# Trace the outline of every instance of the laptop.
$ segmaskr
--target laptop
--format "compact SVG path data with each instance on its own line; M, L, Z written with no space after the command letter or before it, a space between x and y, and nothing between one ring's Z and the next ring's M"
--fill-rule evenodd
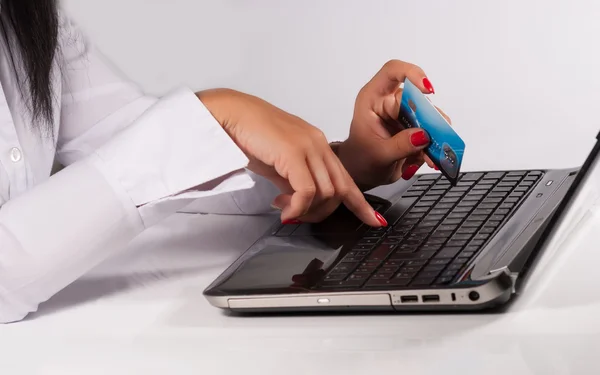
M598 160L600 133L582 168L553 170L486 171L461 173L455 187L441 174L425 174L371 191L367 196L369 203L384 216L390 225L386 228L372 228L363 224L343 206L323 222L316 224L282 225L278 222L205 289L204 295L214 307L242 313L325 311L479 311L504 306L519 293L541 251L560 227L565 226L574 202L582 193Z

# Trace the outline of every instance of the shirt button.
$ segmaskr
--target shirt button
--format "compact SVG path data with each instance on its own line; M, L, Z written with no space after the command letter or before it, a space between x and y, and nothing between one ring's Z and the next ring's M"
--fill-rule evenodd
M15 163L20 161L22 157L22 153L21 152L18 148L15 147L10 150L10 157L11 161L15 162Z

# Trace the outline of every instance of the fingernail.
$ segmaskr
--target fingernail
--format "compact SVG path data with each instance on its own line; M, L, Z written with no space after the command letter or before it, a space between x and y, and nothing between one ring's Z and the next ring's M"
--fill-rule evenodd
M375 216L376 218L383 227L387 227L388 226L388 222L386 220L379 212L375 211Z
M402 177L404 180L408 180L412 178L415 174L419 168L419 166L417 165L409 165L405 170L402 175Z
M439 171L439 168L435 165L434 164L434 169L437 171Z
M301 221L293 219L287 219L289 220L285 220L281 223L284 225L299 224L301 224Z
M420 147L428 144L429 142L429 138L427 134L423 131L422 130L412 134L410 137L410 141L412 145L416 147Z
M424 77L422 81L425 88L425 89L429 91L430 93L435 94L434 88L433 87L431 83L427 77Z
M274 204L271 204L271 208L273 208L273 209L281 211L283 209L279 207Z

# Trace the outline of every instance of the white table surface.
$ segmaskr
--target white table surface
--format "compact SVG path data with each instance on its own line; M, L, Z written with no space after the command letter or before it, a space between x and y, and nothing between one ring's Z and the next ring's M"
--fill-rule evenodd
M600 219L592 212L586 222L554 253L546 253L544 270L535 272L525 293L507 312L500 314L449 314L234 317L210 306L202 296L203 289L251 243L273 221L274 217L218 217L178 214L138 238L127 252L67 288L41 307L39 312L24 322L0 327L0 374L366 374L373 371L412 374L584 374L600 372L600 290L597 277L600 257L593 232L600 229Z

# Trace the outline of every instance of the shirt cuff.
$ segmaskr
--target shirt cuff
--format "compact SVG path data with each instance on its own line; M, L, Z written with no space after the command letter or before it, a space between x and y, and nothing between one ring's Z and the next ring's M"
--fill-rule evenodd
M138 207L169 197L173 198L188 199L202 194L190 191L190 189L216 193L223 188L222 183L208 183L224 176L243 170L248 163L247 158L193 92L187 89L179 89L164 97L149 109L134 123L101 147L95 151L98 169L107 175L107 180L118 182L134 205ZM247 190L250 178L245 177L238 187ZM234 189L231 184L227 184L227 191Z

